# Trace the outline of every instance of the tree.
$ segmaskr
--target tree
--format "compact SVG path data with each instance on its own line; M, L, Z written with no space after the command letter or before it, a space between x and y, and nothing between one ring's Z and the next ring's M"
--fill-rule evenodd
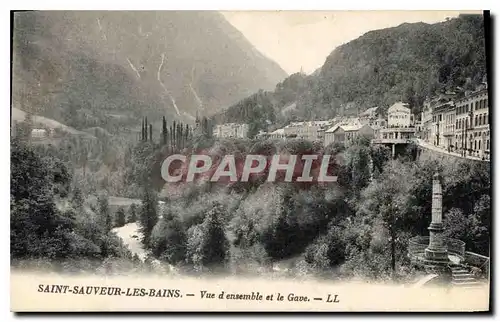
M383 169L384 165L391 159L391 151L389 147L382 145L377 144L379 145L373 145L371 148L370 153L373 164L373 168L372 171L376 170L380 173Z
M150 187L146 187L143 194L142 205L139 218L140 225L140 229L143 236L142 241L144 245L148 247L150 239L151 233L153 229L158 221L158 213L157 209L158 205L157 195Z
M385 166L383 174L371 182L369 186L362 192L357 216L363 217L374 222L378 220L383 228L387 230L389 236L391 267L393 278L395 278L397 259L404 256L401 252L397 253L397 248L402 248L398 244L402 239L398 238L400 234L404 234L411 225L404 220L408 220L406 213L412 197L411 192L412 184L407 180L401 180L408 177L410 173L407 165L403 164L398 161L392 161ZM432 178L427 179L432 181Z
M325 271L341 264L342 264L346 257L345 250L345 239L342 233L342 228L334 226L326 234L321 236L313 243L308 246L305 252L305 261L315 269L320 272Z
M11 143L11 214L10 218L11 256L15 258L44 258L48 259L65 258L70 251L69 242L69 235L74 226L73 217L68 213L63 213L57 209L54 199L58 190L54 188L54 177L51 159L42 157L29 146L15 138ZM65 181L71 179L66 177Z
M213 207L206 216L202 224L191 227L188 231L187 254L187 261L193 265L197 271L206 269L214 271L224 267L229 258L229 242L224 231L224 224L222 220L223 210L221 204L215 203Z
M346 165L349 172L350 185L350 189L352 193L355 197L367 186L370 180L370 172L371 170L369 165L370 155L370 148L366 146L356 144L349 147L346 152Z
M177 216L170 212L167 212L154 228L151 237L151 247L154 255L167 262L173 265L186 261L186 250L187 238L185 229Z
M71 202L74 208L79 210L83 210L84 199L83 198L81 190L77 187L73 189L72 197L71 198Z
M128 218L127 222L129 223L133 223L137 221L137 206L134 202L131 206L130 204Z
M489 232L491 210L490 207L490 199L489 195L483 195L483 196L476 205L474 212L467 215L463 213L461 209L453 208L445 214L443 221L445 229L445 235L448 237L459 239L465 242L468 250L489 256L489 243L490 239Z
M162 121L162 137L163 141L162 141L164 145L167 144L167 124L165 116L163 116Z
M99 215L104 227L106 232L110 231L113 227L113 220L110 211L108 198L106 194L101 194L98 198L98 207Z
M115 226L116 227L123 227L126 223L125 211L123 207L119 207L116 213Z

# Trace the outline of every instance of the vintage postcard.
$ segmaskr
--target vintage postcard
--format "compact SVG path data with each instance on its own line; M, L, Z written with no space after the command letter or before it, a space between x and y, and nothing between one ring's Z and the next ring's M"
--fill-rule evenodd
M10 170L10 226L11 310L15 312L164 311L423 312L477 312L490 310L491 163L491 75L488 62L491 35L489 11L12 11L12 76Z

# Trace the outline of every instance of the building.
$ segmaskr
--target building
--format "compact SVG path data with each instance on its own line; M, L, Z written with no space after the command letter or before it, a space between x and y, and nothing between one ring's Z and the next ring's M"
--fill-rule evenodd
M380 114L377 119L370 123L370 125L375 126L379 128L383 128L387 127L387 122Z
M389 142L398 143L405 143L409 140L413 139L415 136L415 128L411 127L404 128L403 126L398 128L384 128L379 130L379 135L376 137L383 143L391 143Z
M282 127L281 129L278 129L268 134L268 138L273 139L286 139L285 131Z
M361 123L366 124L371 124L377 119L378 115L378 107L372 107L359 114L359 118Z
M31 138L36 139L40 139L45 138L49 136L49 132L45 129L32 129L31 134Z
M390 107L389 106L388 113L388 127L408 127L412 126L412 122L411 111L407 104L401 102L397 102Z
M470 148L467 138L468 131L470 131L473 118L473 111L472 107L473 103L469 97L469 92L464 97L456 101L455 134L455 150L459 152L463 155L466 155L466 151Z
M340 123L336 125L325 131L324 140L324 146L337 142L342 143L346 143L350 142L359 137L365 137L373 140L375 131L371 126L367 124L363 124L359 122L355 123L347 123Z
M456 111L456 107L454 103L448 105L450 106L444 111L443 116L444 121L443 126L443 139L444 147L450 151L455 148L455 127Z
M455 128L455 138L457 150L465 154L487 159L489 159L491 146L490 138L489 102L488 98L487 83L473 92L467 92L465 96L457 101Z
M420 138L428 143L431 142L431 137L432 137L431 133L432 123L432 101L427 97L425 101L424 102L423 109L421 115L421 128L419 132Z
M248 124L227 123L225 124L216 125L213 131L213 135L216 137L221 138L247 138L248 136L248 132L249 128Z
M474 155L481 158L489 158L490 152L490 137L489 104L487 87L470 94L471 101L474 101L473 118L473 128L472 133L474 142L473 147Z
M307 121L305 122L293 122L288 125L284 128L284 133L286 137L295 137L306 140L310 141L314 141L323 140L322 136L324 131L332 123L329 121Z
M454 140L454 131L456 114L455 109L455 104L452 100L448 101L441 102L434 107L432 113L431 134L432 144L436 146L451 150Z

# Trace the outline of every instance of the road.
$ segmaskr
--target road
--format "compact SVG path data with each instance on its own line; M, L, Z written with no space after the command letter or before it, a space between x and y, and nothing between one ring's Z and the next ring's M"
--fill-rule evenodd
M463 158L464 158L461 154L453 152L449 152L445 149L438 147L435 146L420 139L415 139L415 142L420 146L424 148L432 150L441 153L456 157ZM482 160L481 158L472 156L466 156L465 158L467 159L474 160L478 161L489 162L489 160Z

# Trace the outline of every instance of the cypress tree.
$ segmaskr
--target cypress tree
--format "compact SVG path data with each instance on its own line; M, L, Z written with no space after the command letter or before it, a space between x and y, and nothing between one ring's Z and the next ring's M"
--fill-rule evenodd
M169 130L170 145L173 150L174 146L174 140L173 142L174 137L173 132L172 125L170 125Z
M142 206L140 212L139 220L140 224L140 230L143 235L143 241L144 245L148 246L149 244L151 233L158 220L158 211L157 207L158 203L156 193L148 187L146 187L144 193L142 200Z
M141 122L141 141L144 141L144 119L142 119Z
M177 126L176 121L174 121L173 123L172 130L173 140L173 144L176 148L177 146L177 134L176 136Z
M162 130L163 140L163 144L166 144L167 142L167 125L166 120L164 115L163 117Z

